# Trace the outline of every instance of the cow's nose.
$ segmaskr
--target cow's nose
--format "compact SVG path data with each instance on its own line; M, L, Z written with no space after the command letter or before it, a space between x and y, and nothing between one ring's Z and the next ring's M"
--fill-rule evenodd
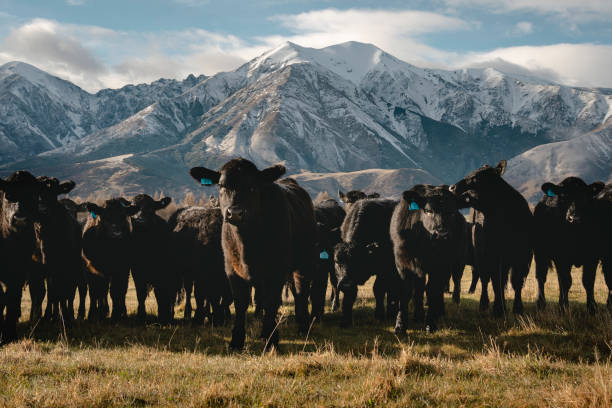
M226 210L226 217L228 221L237 222L242 220L244 213L243 209L237 208L231 208L231 207Z

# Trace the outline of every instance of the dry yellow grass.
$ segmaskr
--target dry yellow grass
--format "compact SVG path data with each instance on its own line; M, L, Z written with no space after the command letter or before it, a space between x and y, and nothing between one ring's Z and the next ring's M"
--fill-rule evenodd
M596 298L601 307L596 317L586 314L579 270L574 270L570 314L561 314L556 307L557 286L554 271L549 276L548 290L549 304L545 312L537 312L534 305L536 286L532 270L524 293L526 316L499 320L478 313L477 295L462 294L461 305L453 305L447 296L447 316L441 323L441 331L427 335L417 324L411 325L407 338L399 339L394 336L391 322L380 324L373 319L371 285L361 288L355 316L355 327L343 330L338 327L339 313L331 314L320 324L315 324L307 339L296 336L290 301L282 308L281 349L275 354L262 354L262 343L257 338L259 322L249 315L246 352L232 355L225 347L231 333L230 328L193 327L181 324L160 327L152 323L139 327L131 317L126 323L94 325L81 321L66 330L58 323L20 323L19 330L25 339L0 349L0 406L60 407L65 406L107 407L112 406L251 406L255 407L318 406L359 407L381 406L578 407L612 407L612 317L603 307L608 292L599 271L596 284ZM131 314L136 308L134 288L130 287L127 303ZM28 313L28 297L25 293L23 305L25 317ZM464 275L463 287L467 288L471 274ZM150 298L147 310L155 312L154 302Z

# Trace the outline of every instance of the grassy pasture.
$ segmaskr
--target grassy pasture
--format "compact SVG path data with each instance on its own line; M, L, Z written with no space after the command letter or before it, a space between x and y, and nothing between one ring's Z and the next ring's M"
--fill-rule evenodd
M296 337L291 300L287 298L281 312L281 350L262 355L263 344L257 337L261 325L251 313L248 319L246 351L232 354L227 349L231 328L192 327L184 323L163 327L151 323L139 326L133 317L121 324L77 322L67 329L59 323L29 323L29 294L24 293L22 321L18 328L24 339L0 349L0 406L62 407L157 406L211 407L222 406L283 407L339 406L348 407L393 406L452 406L524 407L535 406L612 407L612 317L605 307L607 291L601 272L597 274L596 295L600 310L596 316L587 315L579 270L574 270L569 314L560 313L556 306L558 288L554 271L550 273L547 285L548 307L544 312L537 312L535 306L536 284L533 269L529 275L524 293L526 312L524 316L497 320L478 312L479 286L475 295L466 294L471 274L468 267L464 276L461 305L455 305L446 297L447 316L440 323L441 330L433 334L424 333L420 325L412 324L406 338L397 339L392 330L392 322L378 323L373 316L372 280L360 290L352 329L339 329L339 312L328 314L323 322L314 325L307 338ZM136 310L136 294L131 284L128 295L128 311L132 316ZM153 297L148 300L148 312L155 313ZM177 307L177 316L182 318L182 308Z

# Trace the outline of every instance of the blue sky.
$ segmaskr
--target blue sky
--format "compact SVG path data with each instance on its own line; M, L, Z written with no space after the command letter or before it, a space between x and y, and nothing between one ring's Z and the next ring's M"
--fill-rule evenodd
M139 82L148 82L161 77L183 78L189 73L210 75L220 71L231 70L268 49L288 40L305 46L318 48L350 40L372 43L406 61L421 66L450 69L472 66L490 65L506 71L529 72L569 85L612 87L612 0L454 0L410 1L240 0L0 0L0 63L16 60L25 61L76 83L89 91Z

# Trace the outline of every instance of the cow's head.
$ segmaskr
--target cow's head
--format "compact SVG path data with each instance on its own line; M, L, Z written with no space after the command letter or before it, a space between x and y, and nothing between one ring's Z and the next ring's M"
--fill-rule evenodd
M58 196L60 195L69 193L75 186L74 181L68 181L60 183L58 179L53 177L42 176L37 178L37 179L40 184L40 192L38 204L38 209L41 215L49 215L51 210L58 205Z
M219 185L219 203L225 221L236 226L246 226L259 220L262 212L262 192L286 172L285 166L280 165L272 166L259 171L252 162L239 157L228 162L218 172L202 167L195 167L190 170L191 176L204 186Z
M448 189L458 197L466 202L470 202L470 206L479 210L483 210L483 208L492 205L496 202L496 197L497 187L503 181L501 177L505 172L507 163L505 160L502 160L494 167L486 165L472 172L455 184L450 186Z
M454 237L452 235L463 231L456 231L454 227L457 225L457 217L462 217L458 211L457 200L455 195L449 191L448 186L415 185L412 189L403 192L401 205L403 210L410 212L417 211L419 222L429 238L433 240L443 240Z
M77 219L77 214L79 211L79 205L74 202L74 201L68 198L64 198L57 201L68 211L68 212L72 218Z
M17 171L8 177L6 180L0 179L0 185L2 213L2 224L11 231L17 231L24 230L32 226L39 216L38 209L38 203L40 190L40 186L35 177L26 171Z
M88 211L93 219L93 223L100 226L104 234L111 239L120 239L127 238L131 230L131 226L129 217L135 214L139 211L139 207L131 205L129 201L123 198L114 198L106 200L103 206L98 206L97 204L88 202L84 203L79 206L80 211Z
M375 264L378 257L378 253L382 250L378 242L372 242L365 244L357 244L353 242L341 242L334 248L334 253L335 271L338 282L338 288L343 291L352 291L356 290L357 286L365 283L371 275L373 270L375 270L380 266Z
M548 182L543 184L541 187L545 195L543 199L547 206L555 208L559 211L559 215L563 217L564 221L572 225L580 225L584 218L591 215L593 200L605 187L604 183L600 182L595 182L589 185L579 178L575 177L568 177L558 184Z
M133 198L132 203L135 206L139 208L141 218L145 218L149 217L154 216L156 211L162 210L168 206L172 200L170 197L166 197L156 200L146 194L139 194Z

